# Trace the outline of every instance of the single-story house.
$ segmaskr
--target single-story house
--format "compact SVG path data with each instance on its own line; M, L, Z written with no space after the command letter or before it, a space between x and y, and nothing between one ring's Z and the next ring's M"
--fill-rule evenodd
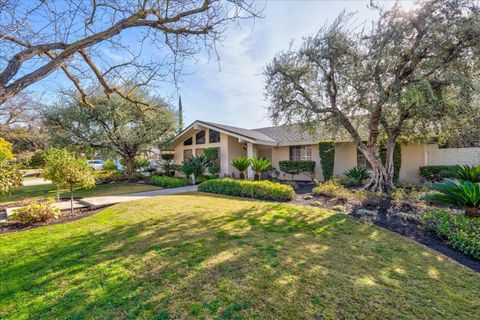
M330 134L318 132L314 133L304 130L298 125L287 125L268 127L256 129L248 129L215 123L197 120L182 131L174 140L172 146L174 153L174 162L179 165L186 159L194 155L202 155L205 148L219 148L220 177L238 177L239 173L231 164L233 159L240 156L255 157L264 157L271 161L273 167L279 172L279 161L286 160L312 160L316 162L315 178L321 181L323 180L318 145L320 141L334 138L335 144L334 175L338 176L343 175L346 170L354 167L369 168L369 163L347 135L338 134L334 137ZM475 164L480 163L480 148L439 149L437 145L433 144L410 143L401 145L401 160L400 181L414 183L420 181L419 166L432 165ZM310 180L310 177L305 174L295 176L295 180ZM253 172L249 171L248 178L253 179ZM283 173L279 174L282 179Z

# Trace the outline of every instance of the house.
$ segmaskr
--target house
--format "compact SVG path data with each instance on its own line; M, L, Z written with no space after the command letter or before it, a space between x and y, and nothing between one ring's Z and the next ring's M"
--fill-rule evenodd
M305 131L298 125L285 125L254 129L248 129L215 123L197 120L182 131L175 139L172 145L175 163L180 164L186 159L195 155L202 155L205 148L219 148L220 177L238 177L239 173L231 164L233 159L240 156L255 157L264 157L271 161L273 167L279 173L279 161L286 160L312 160L316 162L315 178L323 181L318 145L320 141L333 139L335 143L334 176L343 175L346 170L354 167L369 168L369 164L349 136L340 132L335 134L329 133L320 129L315 132ZM401 158L400 181L414 183L421 181L418 170L420 166L433 165L476 164L480 163L480 148L439 149L437 145L416 143L401 144ZM295 180L310 180L311 178L305 174L296 175ZM248 178L253 179L253 171L248 171ZM279 178L283 178L282 172Z

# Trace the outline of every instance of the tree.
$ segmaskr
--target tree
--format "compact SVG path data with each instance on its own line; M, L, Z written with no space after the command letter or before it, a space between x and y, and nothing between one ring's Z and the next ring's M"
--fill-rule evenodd
M255 157L251 159L250 164L251 167L259 181L261 180L261 175L264 171L268 170L271 166L271 162L268 160L264 158L257 158Z
M4 139L0 137L0 162L5 161L12 160L14 157L14 155L12 151L12 144Z
M174 114L162 99L138 92L134 97L141 97L143 101L148 101L149 105L134 106L133 103L115 95L109 98L103 94L98 93L91 98L96 108L84 108L82 104L74 101L61 105L55 106L45 111L44 116L46 125L53 135L59 134L68 136L70 143L79 146L88 146L99 149L114 151L125 160L126 171L129 175L134 169L135 158L142 152L147 150L163 139L170 137L175 131L175 119Z
M12 150L12 145L0 137L0 194L6 194L10 193L14 189L20 187L22 184L22 174L18 167L10 162L14 157Z
M59 200L59 191L61 186L69 187L70 193L71 211L73 214L73 192L75 186L80 186L84 188L92 188L95 184L93 169L88 166L85 159L77 156L76 154L65 149L60 149L52 148L49 149L45 158L45 164L43 170L43 175L45 178L50 180L57 185L57 200Z
M94 81L101 84L106 94L116 93L125 99L139 104L143 102L132 99L130 91L121 91L118 85L122 80L136 78L140 86L146 84L154 78L164 80L167 74L178 75L183 60L200 52L204 48L210 53L220 39L229 22L258 16L253 1L239 0L212 0L194 1L172 0L120 1L97 0L92 1L69 0L65 1L0 1L0 104L8 100L30 85L43 79L57 70L61 70L79 92L79 100L84 104L92 107L84 83L90 84ZM149 56L150 62L142 56L142 50L156 51L160 54Z
M352 15L343 12L332 25L322 28L316 36L306 38L298 50L291 47L288 51L279 53L267 67L265 73L267 78L266 95L270 99L269 114L274 121L303 122L313 127L320 121L325 122L327 128L341 128L348 133L373 167L373 176L364 189L384 192L394 188L393 179L394 171L393 154L395 143L400 136L415 132L421 132L423 128L432 128L436 121L450 114L461 114L460 109L470 106L467 102L471 97L471 85L478 59L479 18L478 5L462 0L433 0L420 2L411 12L403 11L398 4L387 10L376 8L379 12L379 18L371 27L360 30L350 28ZM379 157L379 137L386 135L386 160L384 165Z

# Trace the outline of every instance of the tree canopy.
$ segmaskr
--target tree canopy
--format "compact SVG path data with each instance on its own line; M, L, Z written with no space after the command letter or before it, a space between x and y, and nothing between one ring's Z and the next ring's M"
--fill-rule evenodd
M267 79L266 94L270 100L269 113L274 122L302 122L315 127L321 121L331 128L343 128L372 165L374 173L371 180L364 188L376 191L386 191L394 187L393 182L394 167L393 154L395 143L399 137L413 132L420 133L425 129L440 124L439 120L451 114L468 114L473 91L473 81L477 74L480 35L478 5L462 0L431 0L418 2L412 11L405 11L397 4L387 11L377 7L379 18L372 26L360 29L352 27L352 14L344 12L330 25L324 27L314 36L305 38L299 48L292 47L287 51L278 53L264 71ZM386 135L387 145L385 165L379 157L379 138Z

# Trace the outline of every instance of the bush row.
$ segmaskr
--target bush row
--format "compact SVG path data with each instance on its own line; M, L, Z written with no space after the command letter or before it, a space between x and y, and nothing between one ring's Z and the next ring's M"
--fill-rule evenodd
M138 172L133 172L129 174L124 171L120 170L100 170L95 172L95 178L98 183L125 182L134 182L144 180L146 177L142 173Z
M480 219L470 219L462 215L456 214L443 210L439 210L431 209L424 213L420 218L426 227L428 229L436 232L441 237L447 240L451 246L458 250L475 258L476 259L480 259Z
M200 184L198 188L199 191L220 194L268 200L285 201L293 199L295 195L295 193L292 187L287 185L266 181L259 181L237 180L226 178L224 179L217 179L206 181Z
M149 181L149 183L153 185L158 186L165 188L170 188L181 187L186 186L186 181L183 179L165 176L152 176Z

